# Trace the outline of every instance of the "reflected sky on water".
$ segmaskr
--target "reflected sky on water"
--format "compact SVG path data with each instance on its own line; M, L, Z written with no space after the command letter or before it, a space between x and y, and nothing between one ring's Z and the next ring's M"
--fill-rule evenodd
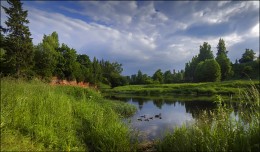
M166 132L171 131L177 126L180 126L184 124L191 124L195 120L197 115L199 111L208 109L212 109L216 107L215 103L206 101L177 101L173 99L166 99L168 100L160 99L153 99L131 98L120 98L119 100L125 101L136 106L138 110L132 117L125 120L133 129L139 131L139 140L153 140L158 138L162 138ZM160 117L157 116L160 115ZM145 114L145 119L144 117Z

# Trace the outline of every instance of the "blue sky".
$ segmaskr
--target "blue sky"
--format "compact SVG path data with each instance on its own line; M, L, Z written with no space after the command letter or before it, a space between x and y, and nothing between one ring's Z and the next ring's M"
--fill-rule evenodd
M49 35L54 31L58 32L60 43L64 43L77 50L78 54L85 54L89 55L91 59L95 56L99 59L103 59L122 63L124 69L123 74L128 75L135 74L139 69L151 76L159 67L163 71L176 69L177 70L184 69L186 63L195 55L199 54L199 46L208 41L215 56L216 52L216 48L219 38L225 39L227 50L229 51L228 55L233 63L236 59L240 59L246 48L252 49L259 55L259 1L151 1L72 1L22 1L24 9L28 10L29 27L32 34L33 42L35 45L41 42L43 34ZM5 26L6 15L1 8L1 25ZM1 5L8 6L5 1L1 1Z

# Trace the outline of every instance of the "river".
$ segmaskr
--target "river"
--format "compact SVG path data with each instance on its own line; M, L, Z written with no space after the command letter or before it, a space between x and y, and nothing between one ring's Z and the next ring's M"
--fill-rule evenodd
M202 100L195 99L186 101L185 99L173 98L166 98L162 97L158 98L148 97L119 97L113 96L112 99L123 101L136 106L138 110L133 116L123 121L127 123L131 126L131 128L139 132L139 141L152 140L164 137L165 133L169 131L173 131L176 126L180 126L184 124L188 125L192 123L197 118L198 114L202 110L210 110L216 108L216 104L212 101Z

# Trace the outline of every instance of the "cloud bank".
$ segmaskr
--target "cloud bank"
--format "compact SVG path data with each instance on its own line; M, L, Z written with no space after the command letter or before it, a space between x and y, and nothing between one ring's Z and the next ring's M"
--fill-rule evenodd
M86 54L93 58L94 56L112 61L117 61L123 64L124 69L123 74L128 75L136 73L139 69L151 76L160 67L163 71L176 69L177 70L184 69L185 63L189 61L194 55L198 54L200 45L205 41L211 44L214 54L216 54L216 48L219 38L224 38L229 53L228 55L232 61L241 57L246 48L252 49L259 54L259 2L253 1L240 1L236 2L232 1L212 1L208 2L182 1L167 2L159 1L151 2L141 1L106 1L108 2L94 1L56 2L47 1L41 2L24 1L24 8L28 10L28 18L30 22L29 26L31 31L34 44L38 43L42 40L43 34L49 34L54 31L58 31L60 43L65 43L77 50L79 54ZM6 18L1 15L1 25ZM3 13L1 8L1 14Z

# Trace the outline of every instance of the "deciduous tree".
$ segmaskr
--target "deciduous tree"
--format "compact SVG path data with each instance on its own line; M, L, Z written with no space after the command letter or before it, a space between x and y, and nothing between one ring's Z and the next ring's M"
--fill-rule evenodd
M34 70L35 70L37 74L43 77L48 77L46 78L53 76L55 69L57 68L59 52L57 50L59 46L58 34L55 32L51 33L53 34L47 36L45 35L44 34L42 42L35 47L35 58L34 56L35 62L35 66Z
M251 49L246 49L242 56L241 60L240 58L239 61L240 63L244 63L253 61L255 57L255 52Z
M200 51L198 55L198 62L205 61L207 59L213 59L214 58L213 53L212 53L210 44L209 44L206 42L205 41L201 47L200 45Z
M159 83L163 83L163 74L161 70L162 69L158 69L153 75L153 77L152 77L155 82Z
M212 59L207 59L207 60L200 62L197 67L195 72L196 80L196 81L201 82L211 82L220 81L221 77L220 67L218 63L217 64L216 60Z

